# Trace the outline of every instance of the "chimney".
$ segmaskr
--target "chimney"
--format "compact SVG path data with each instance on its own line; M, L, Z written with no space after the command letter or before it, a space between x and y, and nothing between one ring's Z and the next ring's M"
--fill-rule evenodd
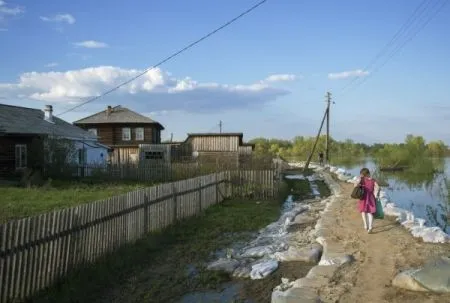
M52 105L46 105L44 109L44 119L49 122L52 123L54 123L53 118L53 110Z
M106 112L107 116L111 116L110 115L112 111L112 107L108 105L107 108Z

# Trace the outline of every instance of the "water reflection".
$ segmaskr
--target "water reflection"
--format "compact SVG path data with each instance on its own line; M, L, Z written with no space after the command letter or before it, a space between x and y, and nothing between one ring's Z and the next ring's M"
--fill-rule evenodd
M401 172L380 172L376 163L369 157L364 159L354 159L353 163L347 159L333 161L333 165L339 166L346 169L354 175L359 175L360 168L365 167L370 169L373 174L380 182L380 184L386 184L386 190L391 198L399 207L410 210L418 217L426 218L429 225L436 225L436 221L442 228L447 225L447 214L449 211L449 200L446 181L450 179L450 158L444 158L434 159L428 158L415 161L414 165ZM450 227L447 226L446 231L450 233Z

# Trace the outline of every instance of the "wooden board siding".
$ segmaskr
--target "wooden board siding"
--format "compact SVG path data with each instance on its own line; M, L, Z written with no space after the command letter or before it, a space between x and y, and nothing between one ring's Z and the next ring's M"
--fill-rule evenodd
M110 155L110 159L112 164L118 164L137 163L139 160L139 148L137 147L115 147L113 151Z
M84 125L76 125L86 130L92 129L93 128L97 129L97 134L99 137L99 142L108 146L114 147L118 145L135 146L137 147L140 144L150 144L157 143L157 144L161 142L161 131L157 125L149 124L99 124L93 125L88 124ZM131 140L127 141L122 141L122 129L127 127L131 128ZM144 140L140 141L135 140L136 136L136 128L144 128ZM153 140L153 133L157 134L155 140Z
M246 145L242 146L239 146L238 150L239 152L239 154L244 155L251 155L253 150L253 147L250 145Z
M29 168L32 165L37 161L37 157L42 155L42 153L39 154L35 149L36 148L42 147L42 145L38 143L41 142L37 136L2 136L0 139L0 177L6 177L10 176L15 173L15 144L23 144L27 146L27 164Z
M188 140L188 143L190 143L193 151L203 151L207 152L212 151L210 152L218 151L225 152L238 151L239 146L240 142L240 138L237 136L206 136L204 137L193 137Z

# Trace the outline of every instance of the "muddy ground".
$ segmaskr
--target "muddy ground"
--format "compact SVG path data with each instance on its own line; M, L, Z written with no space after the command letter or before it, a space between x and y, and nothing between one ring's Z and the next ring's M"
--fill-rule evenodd
M348 198L334 209L335 226L331 231L334 238L343 243L348 253L352 253L357 261L350 265L342 267L335 276L332 283L322 289L320 293L322 299L326 302L336 302L349 303L358 302L377 303L381 302L398 303L427 303L450 302L450 294L439 294L415 292L398 289L391 285L392 280L399 271L414 267L419 267L427 260L432 257L450 254L450 244L438 244L424 243L420 240L412 237L410 233L392 218L387 218L383 220L375 220L373 233L369 234L363 228L361 216L357 210L355 200ZM342 188L342 196L350 197L352 184L340 183Z

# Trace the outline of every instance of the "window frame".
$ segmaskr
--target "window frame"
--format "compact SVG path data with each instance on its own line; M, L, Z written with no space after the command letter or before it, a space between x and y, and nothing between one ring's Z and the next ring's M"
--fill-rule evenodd
M144 160L164 160L164 152L160 151L144 151Z
M89 128L88 131L89 132L94 135L97 136L98 136L98 129L96 128Z
M129 127L123 127L122 130L122 141L131 141L131 128ZM127 138L126 138L125 134L128 134Z
M26 144L15 144L15 169L18 170L27 168L28 161L27 146ZM23 157L24 155L24 161L23 159L22 155ZM19 158L19 162L18 160Z
M138 141L144 141L145 139L145 128L143 127L136 127L135 130L135 140ZM142 134L142 136L140 137L138 137L138 134Z

